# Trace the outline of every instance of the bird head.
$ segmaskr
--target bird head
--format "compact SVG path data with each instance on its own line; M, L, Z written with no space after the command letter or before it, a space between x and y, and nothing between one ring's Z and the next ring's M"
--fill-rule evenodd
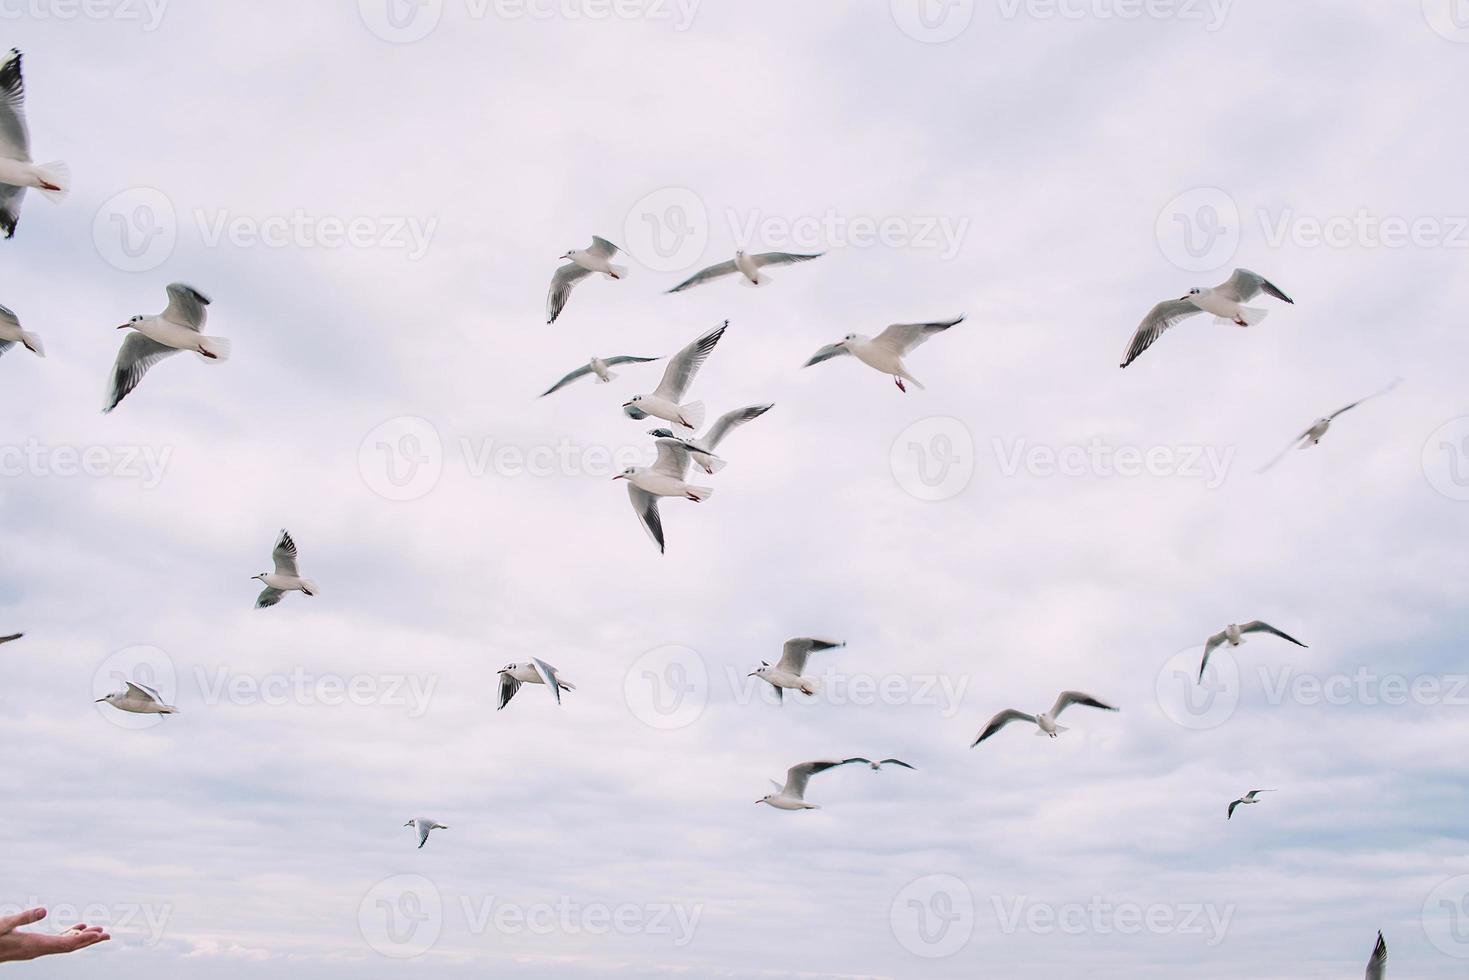
M503 674L510 672L517 668L519 665L513 662L506 665L499 670L498 673Z
M572 260L574 257L574 250L569 250L565 253L558 257L563 260Z
M411 819L402 826L409 827L414 825L415 821Z
M142 315L135 315L126 323L121 325L116 329L126 329L133 327L144 319Z
M629 479L636 474L636 467L629 467L612 478L614 480L625 479Z
M746 676L758 676L763 677L771 671L771 666L768 662L762 661L762 665L754 671Z
M623 408L640 406L644 398L643 394L637 394L623 404Z
M767 794L767 795L753 802L756 804L765 803L769 804L773 798L775 794Z
M1192 287L1185 296L1182 297L1183 300L1188 300L1202 295L1203 291L1202 287Z

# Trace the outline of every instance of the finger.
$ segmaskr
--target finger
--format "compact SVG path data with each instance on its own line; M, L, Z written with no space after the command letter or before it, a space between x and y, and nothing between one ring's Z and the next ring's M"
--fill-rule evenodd
M44 918L47 914L44 908L39 907L25 910L10 916L0 917L0 935L16 928L34 923Z

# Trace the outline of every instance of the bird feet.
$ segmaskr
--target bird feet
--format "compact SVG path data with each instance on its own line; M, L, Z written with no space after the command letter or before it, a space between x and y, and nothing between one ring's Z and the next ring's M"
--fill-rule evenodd
M900 377L895 377L894 380L897 387L902 392L906 393L906 387L903 381Z

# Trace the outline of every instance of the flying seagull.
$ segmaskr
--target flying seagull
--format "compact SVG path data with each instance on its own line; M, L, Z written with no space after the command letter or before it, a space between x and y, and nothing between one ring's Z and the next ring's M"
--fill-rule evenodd
M701 270L666 292L674 293L686 290L696 285L737 273L743 276L742 283L749 286L762 286L770 281L770 277L761 273L761 269L771 266L785 265L808 261L819 257L825 253L808 254L777 252L750 254L742 250L736 252L734 259L713 265Z
M1230 803L1228 807L1227 816L1227 820L1232 818L1233 811L1241 804L1250 805L1260 802L1258 794L1266 792L1270 792L1275 791L1268 789L1256 789L1250 791L1242 797Z
M1376 943L1365 972L1365 980L1385 980L1388 955L1387 946L1381 932L1379 931Z
M26 187L38 188L49 200L60 201L69 190L70 174L68 166L60 161L37 165L31 160L28 129L24 108L24 87L21 52L13 47L0 61L0 229L6 238L13 237Z
M783 689L796 690L808 696L814 695L817 688L815 681L802 675L811 652L844 647L846 642L804 637L788 639L784 644L781 658L777 664L773 665L763 661L761 667L747 675L761 678L773 687L783 703Z
M771 781L778 791L753 802L767 804L780 810L797 810L820 809L819 805L804 801L804 793L811 776L831 768L862 760L847 759L845 760L820 760L804 762L793 766L787 771L784 785L772 780Z
M561 704L561 690L575 690L575 685L559 678L555 668L538 658L534 658L524 663L511 663L500 669L499 703L496 710L504 709L523 683L544 684L551 690L555 697L557 704Z
M629 467L612 480L627 479L630 502L643 527L662 553L665 549L665 540L658 507L659 497L682 497L697 503L708 499L714 491L710 488L689 485L685 480L690 458L690 448L678 439L662 438L656 440L658 457L651 467Z
M223 337L202 335L210 300L197 290L183 283L172 283L167 286L168 304L162 314L151 316L136 315L116 329L131 329L121 346L113 371L104 413L109 413L140 383L145 373L160 360L181 350L193 351L205 360L218 361L228 360L231 342Z
M40 338L35 334L23 329L16 314L4 306L0 306L0 355L4 354L18 342L40 358L45 356Z
M653 415L681 426L691 433L703 424L705 409L702 402L679 404L687 392L697 372L722 337L729 324L727 320L697 338L670 359L660 383L651 395L636 395L622 406L626 410L629 406L638 409L644 416Z
M583 279L594 273L601 273L608 279L621 279L626 274L627 268L612 264L610 260L620 251L614 244L598 236L594 236L589 248L565 252L560 258L569 261L557 269L553 277L547 299L548 324L554 323L568 302L572 288Z
M619 355L608 358L592 357L588 363L570 372L545 391L540 397L544 397L562 388L581 377L594 373L600 383L608 383L617 377L616 373L610 371L609 367L623 364L644 363L657 360L660 358Z
M22 638L23 633L17 633L11 635L0 637L0 644L7 643Z
M1223 630L1209 637L1206 642L1199 673L1200 682L1212 651L1227 641L1230 647L1237 647L1245 642L1245 634L1254 633L1267 633L1275 635L1301 647L1306 648L1306 644L1260 620L1256 620L1241 624L1230 624Z
M255 608L265 608L279 603L286 591L300 591L309 596L314 596L319 592L315 583L300 576L297 559L297 547L289 532L282 528L272 551L274 572L261 573L251 577L262 582L265 587L256 599Z
M682 440L690 448L692 461L709 474L714 474L725 466L725 461L712 454L733 429L762 415L774 406L767 403L733 410L720 416L702 437ZM668 427L649 430L649 434L659 438L678 438Z
M856 763L865 763L874 771L880 771L882 766L887 765L896 765L911 770L915 770L915 767L901 760L890 758L874 761L859 757L855 757L844 761Z
M899 390L906 392L905 379L922 389L923 385L908 372L902 357L933 336L965 320L962 315L952 320L934 322L890 325L873 339L857 334L849 334L842 340L821 348L802 367L807 367L838 356L850 354L868 366L892 376Z
M1032 715L1013 709L1005 709L994 716L972 744L971 748L993 735L1012 721L1018 720L1032 722L1038 726L1036 735L1044 734L1054 738L1061 732L1068 730L1065 726L1056 725L1056 720L1065 708L1073 704L1113 711L1120 709L1104 703L1083 692L1073 691L1062 691L1048 712Z
M1262 292L1290 304L1295 301L1265 278L1247 269L1237 268L1226 282L1211 288L1194 287L1180 299L1161 301L1147 314L1137 328L1120 365L1124 369L1148 348L1168 329L1182 320L1201 312L1213 313L1220 322L1246 327L1258 324L1268 315L1269 310L1243 306Z
M447 825L441 824L431 819L419 817L411 819L402 826L415 827L419 840L418 849L422 848L428 839L430 831L438 829L450 829Z
M167 714L178 713L178 709L164 703L157 691L148 686L130 681L126 681L124 690L111 693L100 699L96 703L105 702L120 710L132 713L151 714Z
M1295 437L1273 458L1255 472L1264 473L1274 466L1293 448L1304 450L1317 444L1326 433L1335 419L1342 414L1370 400L1390 392L1401 382L1401 378L1395 378L1392 382L1375 392L1343 407L1324 417L1318 419L1306 430Z

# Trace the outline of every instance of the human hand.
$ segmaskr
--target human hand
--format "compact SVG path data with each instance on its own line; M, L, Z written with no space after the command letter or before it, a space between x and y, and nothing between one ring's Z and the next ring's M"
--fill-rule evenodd
M45 908L34 908L9 916L0 916L0 962L29 960L48 955L71 952L111 938L101 927L79 923L60 934L18 931L21 927L41 921L47 914Z

